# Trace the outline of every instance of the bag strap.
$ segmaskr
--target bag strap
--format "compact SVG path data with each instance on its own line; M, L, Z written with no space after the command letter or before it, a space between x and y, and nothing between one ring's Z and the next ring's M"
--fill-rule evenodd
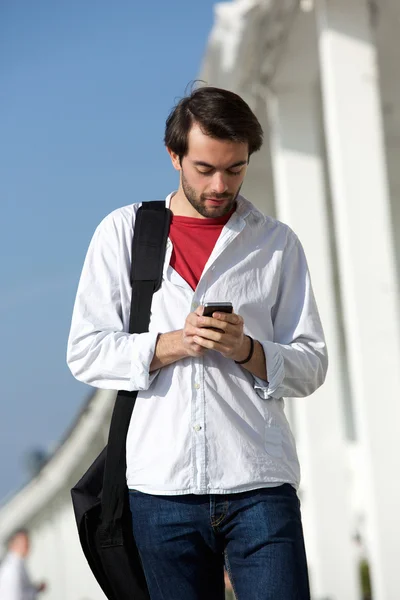
M129 333L143 333L148 331L150 321L152 297L154 292L161 288L164 261L171 217L171 211L166 208L164 201L143 202L137 213L132 244L131 269L131 278L132 290ZM119 391L115 403L111 421L109 433L101 502L102 506L103 536L103 542L114 544L112 525L122 516L126 491L126 438L132 413L138 392Z

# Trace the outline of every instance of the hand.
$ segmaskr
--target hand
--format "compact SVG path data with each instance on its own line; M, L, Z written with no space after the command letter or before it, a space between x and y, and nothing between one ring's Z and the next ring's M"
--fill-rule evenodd
M196 318L190 319L190 331L193 342L196 346L200 347L205 350L209 349L218 351L225 357L234 360L240 361L245 359L250 351L250 342L248 338L244 333L244 323L243 319L240 315L233 313L232 314L215 312L212 317L206 317L200 316L203 312L203 307L199 307L194 314Z
M203 312L203 307L199 306L195 312L190 313L186 319L184 328L182 331L182 336L183 346L188 356L196 357L200 357L206 353L206 348L195 342L194 338L196 334L198 327L200 327L199 319Z

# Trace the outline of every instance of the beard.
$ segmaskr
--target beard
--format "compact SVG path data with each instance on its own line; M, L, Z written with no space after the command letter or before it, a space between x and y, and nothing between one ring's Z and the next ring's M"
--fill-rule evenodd
M187 199L194 209L202 216L208 218L216 218L221 217L229 213L234 207L241 188L241 185L235 194L226 193L220 194L214 193L212 195L201 194L200 197L190 185L185 177L183 170L181 172L181 182L183 191ZM221 206L208 207L204 204L209 197L222 200L226 199L227 203Z

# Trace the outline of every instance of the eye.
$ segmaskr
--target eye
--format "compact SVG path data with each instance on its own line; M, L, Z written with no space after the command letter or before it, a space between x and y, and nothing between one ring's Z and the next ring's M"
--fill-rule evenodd
M237 171L233 171L228 169L227 171L229 175L236 175L236 176L241 174L242 170L243 169L241 169Z
M213 169L203 170L197 169L198 173L205 175L211 175L213 173Z

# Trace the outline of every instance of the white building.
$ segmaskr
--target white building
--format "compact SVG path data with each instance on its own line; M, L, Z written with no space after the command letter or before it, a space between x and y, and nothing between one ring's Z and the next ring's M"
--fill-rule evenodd
M353 536L361 534L371 570L374 600L400 600L400 519L396 513L400 505L400 452L397 445L400 429L400 340L398 302L398 283L400 271L400 97L400 0L234 0L215 6L215 24L208 43L201 78L210 84L232 89L245 97L257 114L265 130L265 147L252 158L244 193L264 211L290 224L303 241L329 345L330 368L326 384L309 399L294 400L286 405L297 440L303 474L301 494L313 600L360 600L357 560L360 553ZM14 528L23 525L32 530L33 551L28 563L36 580L47 580L49 587L42 600L104 600L79 547L69 491L105 444L114 394L100 391L92 396L63 442L36 478L0 508L0 544Z
M46 591L40 595L41 600L105 600L105 596L98 585L89 568L80 546L71 501L70 490L77 482L106 444L110 419L116 393L102 390L94 393L83 408L72 427L48 462L31 482L0 508L0 545L16 529L24 525L31 533L32 551L28 559L28 568L34 582L46 581L48 587Z
M354 600L360 598L355 533L361 533L371 569L374 600L398 600L400 596L400 516L400 486L396 478L400 472L400 341L398 295L400 255L400 86L400 0L233 0L215 6L215 23L208 42L201 78L211 85L229 88L243 96L255 111L266 131L265 148L252 158L244 193L262 209L292 226L304 244L327 337L331 368L325 385L309 399L291 401L288 408L298 444L303 473L301 494L313 597L317 600Z

